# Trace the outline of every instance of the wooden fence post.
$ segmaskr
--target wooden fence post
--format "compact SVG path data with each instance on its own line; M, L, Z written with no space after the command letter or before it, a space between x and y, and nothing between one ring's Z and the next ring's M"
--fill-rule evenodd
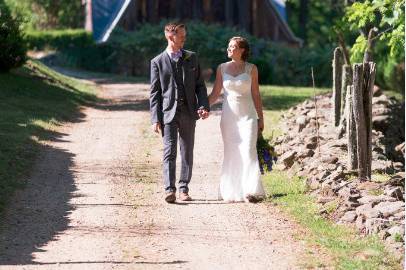
M367 160L367 136L365 119L364 104L364 89L363 74L364 68L363 64L355 64L353 67L354 74L353 81L353 90L352 94L353 106L353 110L356 126L356 140L357 148L358 170L358 175L361 180L367 180L367 170L366 166Z
M372 149L372 92L375 79L376 67L375 63L369 62L370 63L356 64L354 65L353 92L353 111L356 124L356 134L358 166L359 177L361 180L370 179L371 177Z
M347 87L352 84L352 70L350 66L345 64L342 67L342 74L341 93L341 112L342 116L345 116L344 111L346 101L346 97Z
M340 122L341 112L341 91L342 77L342 73L343 55L340 48L338 47L334 50L333 69L333 93L334 115L334 126L338 126Z
M371 176L372 156L372 105L373 89L375 80L376 68L376 64L372 62L367 63L363 63L366 68L364 68L364 82L366 82L364 89L364 94L365 116L365 122L367 138L366 139L367 146L366 165L367 176L370 180Z
M351 66L344 64L342 67L342 77L341 98L341 114L339 126L338 131L338 138L342 138L345 133L347 120L348 110L347 100L348 94L347 96L348 87L352 82L352 71Z
M354 86L350 85L348 87L347 85L346 98L346 107L345 111L346 119L346 130L348 145L348 157L347 166L349 170L356 170L358 167L357 151L356 134L356 129L355 125L356 125L354 117L352 95Z

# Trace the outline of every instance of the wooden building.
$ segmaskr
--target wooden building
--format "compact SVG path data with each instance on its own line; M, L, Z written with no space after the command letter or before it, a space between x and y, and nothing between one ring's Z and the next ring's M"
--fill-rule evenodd
M90 12L92 17L93 25L98 25L100 34L97 40L102 41L106 40L111 32L117 25L129 31L135 30L139 24L146 23L159 23L161 19L178 19L182 21L193 20L197 20L209 23L219 23L230 26L235 26L244 30L258 37L269 39L278 42L282 42L290 46L296 47L301 46L301 40L294 35L286 22L286 17L284 7L284 0L171 0L119 0L117 6L113 7L110 0L87 0L88 4L91 8ZM110 11L110 18L106 19L109 15Z

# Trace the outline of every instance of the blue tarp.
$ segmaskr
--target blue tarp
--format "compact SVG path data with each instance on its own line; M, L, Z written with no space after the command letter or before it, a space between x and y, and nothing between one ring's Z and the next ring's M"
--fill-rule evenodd
M285 22L287 21L286 8L285 1L281 0L272 0L278 12L285 21Z
M121 17L131 0L92 0L92 13L93 33L94 39L98 42L103 42L107 40L111 32Z

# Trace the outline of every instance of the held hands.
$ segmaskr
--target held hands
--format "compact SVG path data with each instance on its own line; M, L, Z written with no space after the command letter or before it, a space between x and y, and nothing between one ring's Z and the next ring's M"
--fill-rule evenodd
M209 112L205 109L202 107L198 109L197 112L200 118L204 120L205 119L209 117Z

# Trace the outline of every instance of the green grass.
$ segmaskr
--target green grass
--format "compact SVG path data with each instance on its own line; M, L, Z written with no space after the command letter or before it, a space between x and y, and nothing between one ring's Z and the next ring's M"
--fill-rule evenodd
M260 88L261 93L264 112L265 126L264 136L276 138L277 136L282 135L281 131L278 127L278 123L280 119L282 114L291 107L306 100L314 95L314 89L311 87L295 87L275 86L261 85ZM316 88L315 90L317 95L322 93L326 93L331 90L327 88Z
M94 86L86 84L53 71L37 61L28 61L26 65L9 73L0 74L0 213L4 208L5 204L16 189L24 185L24 179L28 174L39 151L42 140L57 140L61 135L56 130L58 126L67 121L79 121L81 116L79 110L79 106L96 100Z
M376 236L372 236L361 238L356 231L356 230L346 226L338 225L318 215L319 207L312 197L306 194L306 187L304 181L298 177L288 178L285 172L277 171L273 171L264 178L264 183L270 199L269 200L278 204L296 220L302 227L306 228L307 232L303 237L310 245L316 245L326 250L332 258L333 267L336 269L401 269L400 265L385 249L382 243ZM305 267L312 267L310 264Z
M289 178L285 172L274 170L263 178L266 189L269 196L269 200L277 204L296 220L306 232L300 236L309 243L309 248L317 246L327 253L331 260L327 263L321 258L305 258L302 266L305 268L332 267L335 269L401 269L400 262L393 258L385 249L382 242L375 236L361 238L355 229L346 226L338 225L333 222L326 219L319 215L319 206L311 196L306 193L306 186L304 180L297 177ZM281 116L289 108L309 98L313 97L313 88L307 88L285 87L267 86L261 86L261 92L263 99L265 119L265 137L273 133L276 136L281 134L281 130L277 127ZM334 201L326 207L333 211L337 206L337 202ZM318 88L316 93L323 93L329 90Z

